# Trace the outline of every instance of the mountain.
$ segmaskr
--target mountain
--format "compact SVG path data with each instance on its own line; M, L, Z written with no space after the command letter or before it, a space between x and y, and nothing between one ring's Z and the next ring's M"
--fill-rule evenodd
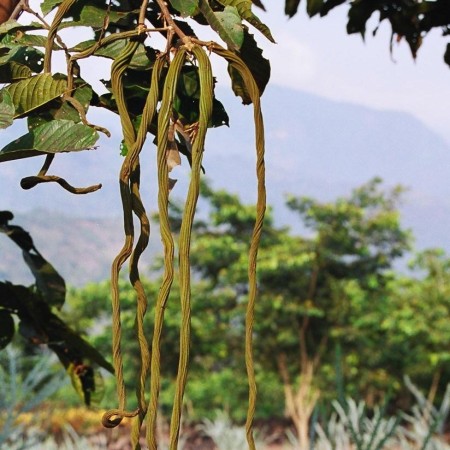
M412 229L417 239L417 247L443 247L450 251L450 244L447 235L450 224L450 145L411 115L393 111L380 111L354 104L332 101L302 92L271 86L264 95L262 101L266 127L266 153L268 200L273 207L278 224L289 224L297 231L302 229L298 219L283 206L286 193L310 196L329 201L376 176L384 178L386 186L401 184L408 188L402 206L403 224ZM19 184L21 178L38 172L43 161L40 157L0 164L1 209L10 209L16 216L15 223L23 226L31 232L40 250L73 285L108 276L110 261L121 245L121 211L119 205L118 175L122 158L119 154L120 135L110 139L102 138L98 150L57 156L49 172L63 177L78 187L102 182L102 189L92 194L77 196L71 195L56 185L40 185L29 191L22 191ZM215 188L224 188L240 194L247 202L255 201L256 191L252 107L244 106L227 91L218 89L217 95L223 102L230 116L230 129L223 127L211 130L207 139L204 162L206 174ZM149 143L141 158L143 198L149 211L156 210L156 191L155 148ZM11 277L19 272L19 262L11 254L12 248L0 238L0 277ZM182 166L174 170L174 177L179 179L172 195L179 197L185 192L189 176L188 164L184 161ZM104 125L114 131L119 129L117 119L105 112L93 111L90 121ZM24 124L18 124L1 132L3 145L23 132ZM160 248L159 239L154 232L153 253Z

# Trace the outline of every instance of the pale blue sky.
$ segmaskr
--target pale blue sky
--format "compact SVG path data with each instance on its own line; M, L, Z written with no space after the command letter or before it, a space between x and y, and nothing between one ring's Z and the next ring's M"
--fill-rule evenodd
M259 45L272 63L272 74L271 83L305 91L336 100L348 101L380 109L392 109L411 113L450 141L450 69L443 61L443 55L447 41L438 30L433 31L425 39L416 61L412 59L407 43L395 44L392 58L389 51L390 27L388 23L383 24L374 38L371 33L377 23L375 15L370 21L365 43L359 35L347 35L345 30L347 7L341 6L330 12L326 17L309 19L305 11L305 2L301 2L299 14L289 20L283 13L283 5L266 1L267 13L255 8L255 12L271 29L278 44L272 44L254 29ZM102 59L92 63L85 72L94 75L90 80L98 90L103 89L94 79L109 78L109 63ZM228 85L225 65L216 58L213 62L220 84ZM61 34L75 43L81 39L79 32L64 30ZM206 27L199 27L199 37L206 40L212 38L219 40L218 36L207 32ZM40 2L36 0L30 0L35 8ZM151 39L155 44L159 40L153 34Z
M375 15L370 23L365 42L357 35L347 35L345 30L347 6L341 6L330 12L327 17L309 19L303 7L297 16L289 20L284 17L280 5L270 5L266 2L269 9L268 13L259 14L260 18L268 24L278 42L275 47L259 39L272 63L272 82L296 89L303 90L333 99L349 101L381 109L394 109L411 113L442 134L450 141L450 69L443 61L443 55L448 39L442 37L440 30L433 31L425 39L416 61L412 59L407 43L403 41L395 45L392 58L389 51L390 33L390 26L387 22L381 26L376 36L372 38L372 31L377 23Z

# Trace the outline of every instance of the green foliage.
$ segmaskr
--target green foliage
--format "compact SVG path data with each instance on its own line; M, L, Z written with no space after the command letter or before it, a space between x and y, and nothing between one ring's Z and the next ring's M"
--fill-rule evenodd
M86 85L76 61L91 55L116 60L124 50L127 39L119 34L124 30L133 30L139 12L136 4L123 0L111 6L74 1L66 13L67 19L58 24L58 29L88 27L94 31L96 40L87 38L71 48L66 48L60 38L46 37L36 33L46 28L45 24L35 23L25 26L13 20L0 25L0 82L6 85L0 93L0 127L9 126L14 118L27 117L31 122L29 133L3 149L0 156L0 161L37 155L47 152L75 151L93 148L98 138L96 127L88 123L84 116L91 105L118 112L114 95L104 95L100 97L89 87L91 94L83 103L79 98L81 89ZM262 23L252 11L250 0L216 2L184 0L171 3L177 34L186 33L190 39L198 39L188 22L192 18L199 22L206 20L225 42L240 55L255 76L262 94L270 75L270 66L242 21L246 21L264 34L269 40L274 41L267 26ZM139 120L148 91L150 77L154 62L160 50L149 45L143 34L141 42L132 56L128 70L122 75L132 118ZM198 89L179 96L174 109L189 125L198 121ZM49 67L50 49L65 52L68 63L66 75L52 74ZM158 3L151 1L144 15L157 29L163 28L165 24L161 17ZM242 96L245 103L251 102L239 73L230 68L230 74L236 94ZM228 125L228 119L221 103L215 98L212 126ZM58 7L65 12L64 2L50 0L42 3L42 11L46 14ZM195 70L190 61L186 61L183 70ZM156 119L148 130L156 136ZM110 80L101 80L110 89ZM80 105L74 105L73 98L79 101ZM42 74L45 58L47 66ZM42 53L43 46L48 54Z
M373 180L344 197L325 203L312 199L290 198L289 203L310 230L308 237L295 236L288 229L275 227L269 212L259 257L259 297L254 328L259 391L258 418L280 416L283 412L283 389L275 356L284 353L287 357L288 369L295 382L299 369L299 331L305 322L307 356L313 358L320 353L320 364L314 377L314 385L321 391L323 403L336 398L336 383L342 383L343 394L367 399L369 409L384 399L387 392L407 403L402 381L405 373L410 374L422 389L428 388L431 377L441 376L441 385L449 380L447 319L449 314L450 264L446 255L434 250L418 254L409 274L395 274L392 264L409 249L410 233L402 229L396 205L400 199L401 189L384 191L379 180ZM201 194L207 202L208 221L196 221L191 261L195 272L193 284L191 370L186 395L188 408L193 418L209 417L213 408L228 409L235 420L242 420L245 414L246 381L243 371L243 344L247 263L245 254L255 212L254 206L242 204L238 197L225 191L216 191L204 182ZM109 313L109 284L105 283L70 292L64 316L89 334L91 342L104 354L110 351L110 326L105 324ZM180 317L176 297L178 288L175 283L174 292L166 307L167 322L164 329L162 348L165 379L162 407L166 414L173 390L171 383L176 371ZM124 279L120 284L126 354L125 375L128 385L132 386L139 360L134 328L134 296ZM155 298L158 288L158 280L147 280L144 287L150 299ZM175 231L182 211L172 202L172 224ZM150 301L146 326L153 327L154 302ZM337 365L343 380L337 381Z
M243 30L241 22L241 18L236 8L231 6L226 6L223 11L214 12L206 1L201 0L199 4L201 12L203 14L213 30L217 32L221 38L227 43L229 47L239 51L243 41Z

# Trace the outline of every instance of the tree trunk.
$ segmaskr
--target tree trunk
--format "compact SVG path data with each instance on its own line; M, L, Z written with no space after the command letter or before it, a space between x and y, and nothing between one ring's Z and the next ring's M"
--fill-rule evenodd
M298 386L296 391L292 385L287 367L286 355L282 354L277 358L279 372L282 380L285 395L286 411L287 415L291 418L295 427L297 433L299 446L299 450L309 450L309 422L315 406L318 400L320 393L313 385L314 369L314 362L309 359L303 362Z

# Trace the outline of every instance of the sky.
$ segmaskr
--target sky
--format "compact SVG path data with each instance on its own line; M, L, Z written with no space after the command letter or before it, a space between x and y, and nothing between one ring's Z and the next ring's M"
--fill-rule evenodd
M279 6L270 5L269 11L258 15L272 30L278 45L270 45L259 38L259 43L265 48L264 54L271 60L272 68L271 83L305 91L336 100L348 101L379 109L391 109L411 113L450 141L450 68L442 61L447 40L441 36L440 30L435 30L426 37L415 62L412 57L406 41L395 44L393 54L389 52L390 36L390 24L384 23L374 38L371 32L377 25L377 17L373 17L369 23L365 41L358 35L346 35L346 6L337 7L324 18L315 17L310 19L302 7L298 14L291 19L287 19Z
M406 42L395 43L393 54L389 52L390 36L390 25L383 22L374 38L371 32L377 25L376 15L369 21L365 42L360 35L347 35L346 30L347 5L337 7L324 18L316 17L310 19L305 12L305 1L301 2L298 14L289 20L284 14L282 4L271 4L266 1L267 12L254 8L255 14L270 27L277 44L273 44L264 38L257 30L253 32L264 55L271 61L272 69L270 85L278 85L308 92L335 100L351 102L383 110L388 109L411 113L441 135L450 143L450 128L448 124L450 116L450 69L442 60L447 42L439 30L434 30L425 38L417 59L413 60ZM109 78L108 66L103 58L101 65L96 62L90 66L87 73L95 73L97 78ZM218 79L228 86L228 78L225 65L216 60L213 65ZM207 33L206 27L201 27L199 37L204 40L212 38L219 41L218 35ZM79 40L79 33L66 30L65 38L75 43ZM31 0L31 5L36 8L40 1ZM102 85L93 83L95 88L102 90ZM153 34L151 41L158 42Z

